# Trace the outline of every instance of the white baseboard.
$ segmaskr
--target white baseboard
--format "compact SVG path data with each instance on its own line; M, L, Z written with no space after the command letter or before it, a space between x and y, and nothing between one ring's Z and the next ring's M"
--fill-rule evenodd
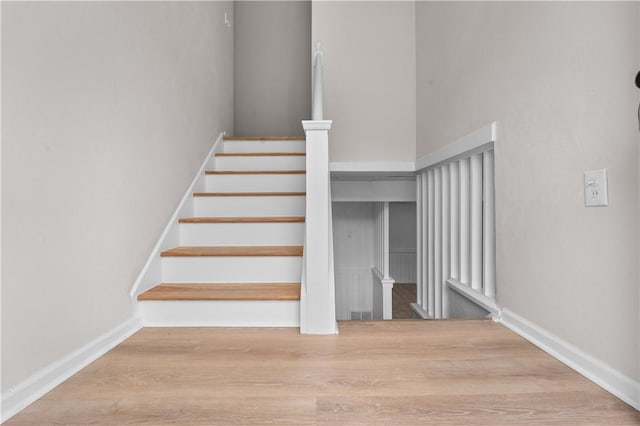
M2 409L0 422L4 422L35 401L101 356L142 328L138 317L132 317L118 326L100 336L77 350L39 370L23 381L2 394Z
M493 319L497 321L529 341L568 366L622 400L636 409L640 411L640 382L636 381L614 369L608 365L524 318L507 309L502 309L500 314Z

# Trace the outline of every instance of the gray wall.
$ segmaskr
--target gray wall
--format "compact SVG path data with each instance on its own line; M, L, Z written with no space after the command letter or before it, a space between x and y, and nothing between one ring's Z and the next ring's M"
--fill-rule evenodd
M390 249L408 249L415 250L417 245L416 228L416 202L408 202L406 203L389 203L389 231L390 229L389 241Z
M232 129L233 46L232 31L224 26L224 11L232 12L231 2L124 2L2 3L2 392L133 316L129 292L139 272L218 132Z
M311 1L235 1L234 6L234 68L235 82L234 89L235 101L234 120L235 134L247 136L264 135L299 135L304 133L300 122L311 118Z
M417 155L422 156L496 119L499 131L496 149L497 272L499 304L528 319L634 379L639 380L640 341L639 294L639 142L637 112L640 95L632 81L640 66L639 2L533 3L418 2L416 6L417 92ZM608 168L610 205L604 209L583 207L582 171L604 167Z
M415 160L415 65L414 2L398 1L365 2L355 1L313 1L312 40L323 40L325 53L324 118L334 120L330 135L330 156L332 161L391 161L396 160L411 161Z

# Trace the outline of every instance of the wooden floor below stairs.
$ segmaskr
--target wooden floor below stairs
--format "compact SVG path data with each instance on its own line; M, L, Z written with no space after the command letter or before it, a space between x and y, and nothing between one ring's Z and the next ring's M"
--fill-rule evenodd
M300 335L296 328L144 328L7 422L6 426L63 424L68 425L246 425L250 424L313 425L628 425L640 425L640 413L504 327L489 320L414 321L377 322L351 321L339 324L340 334L328 336Z

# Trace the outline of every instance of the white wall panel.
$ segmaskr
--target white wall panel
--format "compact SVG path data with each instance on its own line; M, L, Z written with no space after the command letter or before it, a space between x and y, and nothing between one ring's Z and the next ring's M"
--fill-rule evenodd
M416 251L409 249L402 250L398 249L392 249L390 253L390 275L394 278L396 283L416 283Z
M372 277L371 268L374 263L375 252L373 203L340 203L333 203L333 226L336 295L336 315L338 320L351 318L350 311L372 311Z

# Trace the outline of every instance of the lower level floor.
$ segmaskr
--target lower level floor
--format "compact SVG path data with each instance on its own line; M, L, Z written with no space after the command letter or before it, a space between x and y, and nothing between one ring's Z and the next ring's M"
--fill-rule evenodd
M268 424L317 425L417 425L557 424L562 425L640 425L640 413L504 327L489 320L464 320L408 321L350 321L340 323L340 334L333 336L301 336L295 328L144 328L8 421L6 425L88 425L154 425L169 424L192 425Z

